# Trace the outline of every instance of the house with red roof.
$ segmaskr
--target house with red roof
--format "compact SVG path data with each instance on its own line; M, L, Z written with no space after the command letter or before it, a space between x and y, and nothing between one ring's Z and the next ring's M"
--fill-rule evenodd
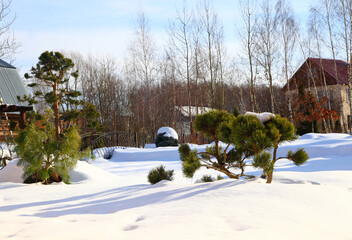
M296 99L298 92L298 88L299 84L303 84L304 88L314 94L320 99L323 97L327 97L329 99L332 110L336 110L340 116L344 116L345 123L348 124L348 128L350 129L352 124L351 119L349 91L348 82L349 84L349 64L340 60L317 58L308 58L298 69L283 88L287 97L291 96L291 99Z

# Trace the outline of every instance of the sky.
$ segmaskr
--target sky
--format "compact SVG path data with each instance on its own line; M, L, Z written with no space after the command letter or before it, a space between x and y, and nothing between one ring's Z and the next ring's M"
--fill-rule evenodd
M73 51L86 55L90 54L94 56L106 55L121 60L126 52L127 45L132 36L136 17L138 12L143 10L148 18L152 34L158 45L162 45L166 36L166 29L170 18L175 15L176 9L182 7L183 0L77 0L12 0L11 11L16 17L13 27L14 33L21 46L13 64L22 74L29 71L31 67L35 65L40 54L45 51ZM224 26L225 36L225 41L229 51L235 48L235 24L238 19L238 0L210 0ZM291 2L299 21L305 24L309 7L315 0L296 0ZM194 6L198 0L186 0L187 5Z

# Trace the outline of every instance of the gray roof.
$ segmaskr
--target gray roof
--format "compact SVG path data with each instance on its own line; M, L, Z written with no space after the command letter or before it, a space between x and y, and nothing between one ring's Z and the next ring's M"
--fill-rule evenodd
M0 96L3 100L3 103L6 104L13 105L28 106L28 103L23 103L18 101L17 99L17 95L22 96L28 93L27 92L23 82L16 68L11 65L0 59Z
M3 67L17 69L15 67L8 63L0 59L0 67Z

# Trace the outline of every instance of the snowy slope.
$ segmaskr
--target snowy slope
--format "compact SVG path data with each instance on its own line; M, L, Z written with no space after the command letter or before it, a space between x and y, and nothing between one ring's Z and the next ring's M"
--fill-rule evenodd
M286 150L304 147L311 156L310 160L299 168L285 160L278 162L274 175L274 183L269 185L259 178L250 181L229 179L208 183L193 183L204 174L218 175L216 171L202 170L192 179L182 177L180 161L177 154L177 148L116 150L111 160L98 159L91 164L80 162L72 173L72 184L68 185L61 183L48 186L37 184L27 185L19 183L21 170L15 166L15 162L10 162L7 170L0 170L0 239L352 239L352 137L344 134L307 134L295 142L284 144L279 154L285 154ZM147 175L150 169L162 164L168 169L174 169L176 174L174 182L164 181L152 186L147 183ZM261 173L249 167L247 171L257 176ZM203 150L206 146L191 146Z

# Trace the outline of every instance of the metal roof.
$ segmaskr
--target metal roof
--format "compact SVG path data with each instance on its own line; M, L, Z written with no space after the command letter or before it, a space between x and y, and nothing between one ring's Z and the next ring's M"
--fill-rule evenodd
M336 85L337 81L341 84L348 84L348 72L349 64L343 61L339 60L330 59L316 58L307 58L307 59L294 74L289 80L289 86L291 90L297 88L299 84L298 83L298 79L304 80L305 87L308 86L306 74L309 68L311 69L316 68L320 71L324 72L326 79L326 85ZM316 81L316 86L321 86L322 82L322 75L317 79L321 81ZM289 88L287 82L283 88L285 91ZM336 72L335 69L335 63L336 65Z
M0 59L0 67L3 67L17 69L15 67L8 63Z
M16 68L11 65L0 59L0 96L3 100L3 104L16 105L24 106L28 106L28 103L20 102L17 100L17 96L22 96L26 94L27 94L27 92L23 82Z

